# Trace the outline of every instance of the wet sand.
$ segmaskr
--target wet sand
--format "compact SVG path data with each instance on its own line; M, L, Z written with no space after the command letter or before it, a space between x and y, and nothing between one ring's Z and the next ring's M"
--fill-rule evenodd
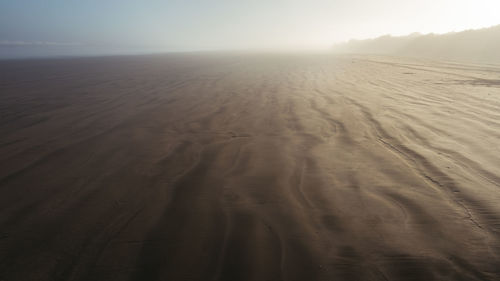
M8 61L0 61L0 280L342 280L500 280L500 67L366 56L234 54L179 54L175 55Z

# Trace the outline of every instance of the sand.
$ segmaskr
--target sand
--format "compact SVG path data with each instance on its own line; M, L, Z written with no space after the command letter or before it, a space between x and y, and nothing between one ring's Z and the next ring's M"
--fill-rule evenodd
M0 71L0 280L444 280L500 280L500 67L369 56L334 56L326 54L192 54L173 55L1 61Z

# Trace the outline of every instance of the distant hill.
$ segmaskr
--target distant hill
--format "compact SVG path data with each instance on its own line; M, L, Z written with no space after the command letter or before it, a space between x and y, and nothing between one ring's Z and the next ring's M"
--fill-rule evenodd
M394 37L389 35L382 36L374 39L360 40L351 40L346 43L342 43L334 46L333 51L339 53L376 54L382 54L402 56L423 57L437 59L463 61L500 64L500 25L491 27L482 29L448 33L444 34L424 34L414 33L407 36Z

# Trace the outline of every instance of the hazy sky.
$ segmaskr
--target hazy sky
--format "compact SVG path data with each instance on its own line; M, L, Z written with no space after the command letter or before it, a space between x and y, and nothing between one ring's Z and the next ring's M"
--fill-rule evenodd
M194 50L275 48L326 48L334 43L352 38L366 38L387 34L400 35L413 32L438 33L490 26L500 24L500 0L380 0L376 1L358 0L140 0L0 0L0 46L14 48L82 49L88 48L154 50L177 51Z

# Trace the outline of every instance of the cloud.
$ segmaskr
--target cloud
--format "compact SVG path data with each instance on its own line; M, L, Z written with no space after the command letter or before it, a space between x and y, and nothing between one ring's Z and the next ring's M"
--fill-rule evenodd
M76 46L81 45L80 43L76 42L63 42L43 41L20 41L4 40L0 40L0 46Z

